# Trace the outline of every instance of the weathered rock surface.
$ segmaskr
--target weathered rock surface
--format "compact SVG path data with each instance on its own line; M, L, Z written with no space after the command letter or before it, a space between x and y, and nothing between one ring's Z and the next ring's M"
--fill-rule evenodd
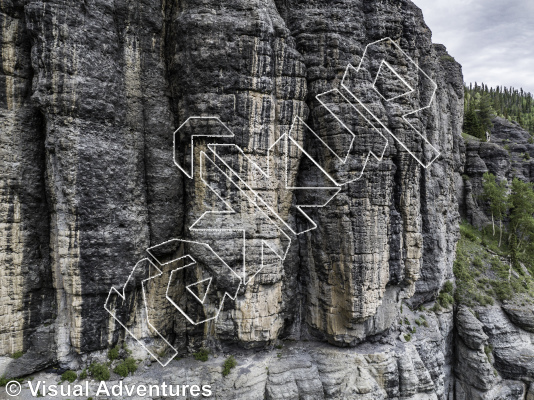
M518 304L513 302L510 302L503 304L502 309L507 315L511 322L521 328L529 332L534 333L534 310L532 304Z
M475 316L469 308L464 306L459 306L456 312L455 319L456 317L456 327L459 336L469 348L477 351L487 344L488 337L484 332L483 328L484 326Z
M122 288L137 262L147 256L146 249L173 238L208 240L234 266L241 262L236 235L192 232L188 229L204 212L216 210L221 202L201 181L198 170L190 180L173 165L173 132L191 116L216 116L236 135L232 141L243 149L233 164L292 227L304 223L295 216L296 193L286 189L282 173L269 180L248 169L245 155L266 164L268 149L291 128L297 116L316 132L332 132L331 146L345 147L346 134L315 96L338 88L348 63L357 66L368 43L390 36L439 85L432 107L418 113L417 126L442 155L428 168L422 168L411 154L428 162L428 148L399 115L399 110L379 100L373 112L386 120L403 145L390 136L382 162L370 159L362 178L345 186L328 206L309 213L318 228L294 238L283 264L272 253L265 256L265 265L233 301L226 301L217 320L193 326L166 300L164 284L151 286L145 311L139 276L121 311L132 333L154 346L154 333L146 323L147 315L182 355L203 345L217 354L235 354L239 365L226 379L221 377L222 356L201 364L186 358L163 369L155 364L126 379L146 383L168 380L182 384L212 383L215 398L286 399L517 399L531 398L534 376L531 310L508 305L476 309L478 317L465 307L425 313L410 311L433 301L445 281L451 279L460 212L477 227L490 222L479 196L485 171L509 179L514 173L532 181L532 166L523 153L534 154L525 132L512 123L497 119L490 143L464 142L461 136L463 109L463 80L461 69L441 45L434 45L420 10L409 0L396 1L192 0L171 2L91 0L80 2L17 0L0 2L1 50L0 89L0 278L0 375L23 376L53 365L74 369L105 355L105 349L129 336L103 307L111 287ZM222 176L215 186L239 211L236 219L221 219L224 223L247 226L245 244L257 251L257 237L280 244L282 237ZM344 178L359 171L366 148L376 146L375 139L355 142L353 162L345 170L319 149L314 154L330 166L333 177ZM301 154L290 154L290 183L323 184ZM169 295L189 312L207 312L187 301L184 287L174 287ZM203 278L202 262L176 279ZM177 151L187 149L189 137L177 135ZM192 161L198 162L207 142L200 140ZM301 125L296 139L303 145L310 145ZM400 60L389 60L394 67L405 72L409 67ZM289 338L280 352L271 347ZM423 94L410 106L424 106ZM131 340L140 357L148 356ZM16 360L8 357L18 351L24 354ZM351 127L358 123L347 113ZM172 263L162 273L167 279Z
M221 353L211 356L209 362L203 363L190 358L174 361L166 368L149 361L141 365L135 376L128 377L122 380L124 385L141 384L149 385L164 382L176 382L176 377L180 376L180 384L189 384L210 385L214 394L213 398L222 399L325 399L343 399L382 400L395 398L418 399L434 399L443 398L444 386L435 386L433 373L427 369L425 361L421 359L415 343L400 344L394 348L382 345L378 345L357 351L353 349L339 349L326 344L308 343L301 342L297 344L286 343L283 349L267 351L255 354L236 349L232 353L237 360L238 364L227 377L222 377L222 366L226 355ZM50 382L56 381L58 377L46 372L35 376L34 381L43 380ZM31 399L31 394L26 383L20 399ZM90 385L92 393L96 392L99 383L93 381ZM119 383L112 379L107 386Z
M494 175L500 180L504 179L510 181L515 177L528 182L534 181L532 170L534 164L531 158L534 153L534 144L529 144L530 134L517 124L496 116L493 120L494 126L491 133L489 142L482 142L474 140L468 140L466 144L466 151L465 174L469 179L461 183L458 187L460 207L460 211L470 223L477 227L484 227L491 222L491 216L480 198L482 191L483 174L488 172Z

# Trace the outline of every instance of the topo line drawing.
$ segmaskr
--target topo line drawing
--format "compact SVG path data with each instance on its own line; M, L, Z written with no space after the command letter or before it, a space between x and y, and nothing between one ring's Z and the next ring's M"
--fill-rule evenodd
M317 223L304 211L308 208L326 208L346 185L362 177L371 156L378 162L382 162L390 141L383 131L389 135L424 168L429 168L440 154L434 145L409 121L409 117L431 107L436 95L437 85L401 47L389 37L366 45L358 67L348 64L343 75L340 86L317 95L316 99L349 135L350 140L346 148L335 150L322 135L316 132L300 117L295 118L289 132L281 135L267 150L265 170L238 146L230 141L236 137L230 128L216 116L193 116L184 121L173 133L173 162L189 180L198 178L207 189L217 197L221 208L203 212L187 229L192 233L237 233L240 244L232 246L241 252L242 264L233 269L209 244L196 240L172 239L147 249L150 258L144 258L136 264L121 291L111 288L104 306L111 316L164 367L178 352L153 325L149 318L146 284L157 282L157 278L165 278L163 270L173 263L180 262L184 264L165 273L169 276L165 292L165 299L192 324L197 325L217 318L227 298L235 301L241 287L246 287L264 267L264 253L267 249L276 255L280 263L285 260L292 242L297 236L317 228ZM210 173L217 174L237 193L248 201L251 207L274 228L278 235L273 239L261 238L260 267L250 273L247 268L247 229L234 221L229 227L224 227L223 217L240 216L238 212L209 178ZM350 163L352 151L358 136L339 112L339 107L347 109L373 132L378 143L367 144L361 170L341 178L333 174L323 160L315 158L297 139L299 128L305 131L331 154L335 166L344 167ZM178 246L182 250L188 247L192 253L209 254L218 266L210 265L210 271L202 270L206 276L192 283L183 283L184 292L203 307L206 317L196 320L173 299L170 293L171 285L181 271L199 266L197 254L176 255L167 260L159 257L156 251L168 245ZM141 285L146 323L171 350L171 357L165 363L128 328L127 321L122 321L118 311L127 299L127 287ZM423 152L430 154L430 161L425 161L394 133L372 108L382 107L384 102L401 110L401 118L423 142ZM305 201L295 201L296 212L306 223L304 229L299 229L298 224L290 224L277 210L277 205L264 196L264 191L255 188L256 182L251 180L255 173L273 190L304 194ZM296 151L315 166L331 186L292 186L289 180L290 150ZM391 50L405 58L406 65L418 74L418 78L403 77L386 58ZM221 280L229 284L222 289L223 297L211 305L209 293ZM177 151L179 136L190 133L189 151ZM380 89L387 74L395 80L389 95ZM211 140L202 151L195 147L200 137ZM148 270L148 276L139 282L136 276L144 265ZM378 94L379 102L369 102L370 90ZM410 100L416 103L425 96L423 107L410 107ZM417 84L425 86L430 90L421 94L416 91ZM195 174L195 153L199 154L198 174ZM335 96L340 100L336 103L329 103L328 98ZM350 84L359 80L365 82L355 88ZM272 161L278 157L283 161L283 167ZM281 168L283 187L278 185ZM379 54L378 60L373 58L374 53ZM366 92L359 93L364 85Z

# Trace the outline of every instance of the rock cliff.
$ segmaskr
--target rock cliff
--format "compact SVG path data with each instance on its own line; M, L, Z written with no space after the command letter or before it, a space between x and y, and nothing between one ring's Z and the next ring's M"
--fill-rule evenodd
M105 358L107 349L126 340L144 366L127 380L154 382L166 379L185 384L212 383L215 398L278 399L446 399L454 396L517 399L526 397L530 364L518 355L531 344L523 330L531 326L522 311L484 308L477 319L468 309L439 308L429 311L445 282L452 279L461 212L483 225L485 212L475 204L483 172L491 169L504 176L514 167L530 178L530 169L494 142L509 124L497 124L492 143L464 143L461 134L463 115L463 81L461 68L441 45L434 45L420 10L411 1L353 0L303 2L294 0L197 0L161 1L86 0L82 2L10 0L0 2L1 51L0 88L1 241L0 376L21 377L51 368L78 369ZM199 250L198 264L189 269L175 260L184 255L184 246L157 253L149 264L162 266L162 276L147 287L147 308L141 278L154 277L148 269L132 275L138 262L149 256L146 250L172 239L207 240L234 267L242 262L239 237L223 230L243 226L245 243L254 255L265 242L276 248L285 246L284 235L264 220L254 203L225 178L227 169L243 175L258 197L269 199L289 227L305 230L295 211L299 198L296 191L286 189L283 175L265 181L248 161L269 162L278 139L294 134L293 123L301 119L296 141L327 166L334 179L347 179L368 163L360 179L347 183L327 206L307 212L317 227L293 238L282 263L274 250L250 262L250 282L223 303L217 319L193 326L183 314L192 313L204 319L213 309L195 307L193 297L208 293L210 285L194 293L176 284L166 291L166 281L201 282L210 263L209 251ZM375 114L386 120L397 138L388 137L382 161L360 156L381 143L355 127L354 164L341 167L322 146L310 142L306 131L333 132L327 141L333 149L343 148L347 136L316 96L341 87L348 64L358 66L368 43L391 37L439 87L429 108L418 112L416 124L441 155L427 169L420 165L430 161L427 145L387 102L367 93ZM230 142L243 150L234 158L229 154L210 155L206 140L191 150L188 136L208 127L184 126L191 132L172 134L195 116L215 117L235 135ZM214 356L205 365L185 358L160 368L121 325L156 353L161 343L148 320L182 357L204 345ZM317 187L325 183L301 151L289 156L289 183ZM185 164L227 159L227 168L207 170L214 186L204 185L198 169L190 180L172 161L177 152ZM218 234L190 230L202 213L219 209L222 199L239 213L219 219ZM411 106L417 109L426 105L422 74L417 75ZM234 354L239 366L224 379L221 375L222 355ZM124 302L114 296L115 318L104 308L112 286L128 295ZM354 112L333 101L354 127L359 123ZM530 151L528 143L515 139L512 154ZM409 72L410 65L392 58L392 68ZM215 304L221 292L203 296ZM524 347L515 346L512 334L522 338ZM179 313L167 297L187 311ZM494 345L491 358L483 349ZM52 380L49 369L39 376ZM508 321L521 320L522 329ZM226 290L224 278L215 282Z

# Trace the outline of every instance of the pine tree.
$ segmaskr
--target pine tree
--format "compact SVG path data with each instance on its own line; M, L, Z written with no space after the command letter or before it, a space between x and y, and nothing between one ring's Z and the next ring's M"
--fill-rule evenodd
M511 243L513 252L518 252L522 244L534 236L534 192L532 183L526 183L515 177L512 182L511 193L509 198L510 206L510 221Z
M484 137L486 131L490 131L493 127L492 120L495 113L492 107L491 100L490 96L486 93L483 93L480 98L479 104L478 117L480 126L484 133Z
M534 135L534 106L533 95L521 89L517 89L510 87L499 86L495 89L489 87L483 83L479 86L475 81L475 85L464 86L465 92L464 109L466 118L472 119L467 121L467 125L471 131L469 134L478 137L485 137L478 130L473 128L473 115L469 112L474 102L479 125L485 130L491 130L491 119L494 114L519 123L525 129Z
M504 180L497 182L495 176L489 173L485 173L483 176L483 190L482 197L489 202L492 217L493 235L495 235L495 228L494 219L499 220L499 247L501 246L502 240L502 224L504 219L508 213L509 205L506 181Z
M473 101L469 106L468 110L465 114L464 119L463 131L468 134L475 137L480 137L481 127L475 109L475 104Z

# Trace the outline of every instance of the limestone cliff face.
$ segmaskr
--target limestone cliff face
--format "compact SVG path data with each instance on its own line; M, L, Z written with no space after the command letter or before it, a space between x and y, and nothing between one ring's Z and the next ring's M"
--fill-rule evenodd
M217 201L198 179L187 179L173 163L173 131L192 116L217 116L236 135L232 142L244 150L235 164L244 169L246 156L262 160L279 137L288 134L297 116L316 132L338 129L314 96L339 87L347 64L358 65L367 44L389 36L439 85L431 107L417 114L419 128L442 155L427 169L421 167L408 150L424 160L427 155L422 140L384 103L374 111L390 122L404 147L390 137L382 162L370 162L361 178L345 186L328 206L309 213L318 227L294 239L282 264L271 257L234 301L226 302L217 321L193 326L166 301L160 287L150 292L151 306L143 311L140 290L123 309L137 335L147 338L155 336L142 321L146 311L181 353L204 344L218 350L233 345L264 348L281 339L327 341L332 345L306 346L267 371L271 361L268 355L256 366L248 366L256 382L220 382L220 399L229 387L241 388L246 398L281 398L289 391L294 398L446 398L451 389L452 311L429 313L421 333L411 334L401 321L421 318L409 309L434 300L444 281L451 278L459 221L456 193L463 167L465 149L461 135L463 88L461 69L441 45L434 45L420 10L410 1L339 1L247 0L121 1L92 0L81 2L18 0L0 2L1 51L0 112L1 201L0 372L19 377L55 364L76 368L125 336L124 330L103 307L111 287L121 288L148 248L173 238L197 238L188 229L203 212L211 210ZM294 221L295 196L279 179L272 181L253 180L256 191L276 204L278 214ZM301 155L291 154L290 183L315 181ZM254 225L253 207L231 198L241 211L241 223ZM280 244L281 234L266 230L264 238ZM170 292L187 308L183 289ZM323 397L305 397L314 386ZM355 363L351 373L343 370L348 359ZM218 250L230 253L236 249L227 243ZM17 361L7 357L21 350L24 354ZM425 100L422 94L413 101L423 107ZM187 146L187 139L178 137L178 146ZM346 171L333 169L341 177Z

